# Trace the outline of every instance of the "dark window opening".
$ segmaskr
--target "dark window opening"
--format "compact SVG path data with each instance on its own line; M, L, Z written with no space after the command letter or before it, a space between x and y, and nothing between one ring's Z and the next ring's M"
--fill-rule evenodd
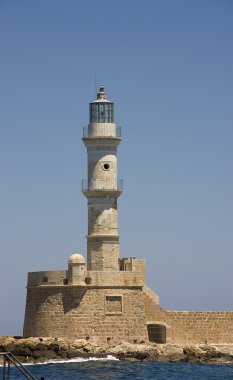
M147 325L149 341L152 342L159 343L161 344L166 343L166 327L165 325L157 324L149 324L151 325Z
M107 163L105 163L103 167L105 171L106 170L109 170L110 169L110 165Z
M90 285L92 281L91 277L86 277L85 279L85 283L88 285Z

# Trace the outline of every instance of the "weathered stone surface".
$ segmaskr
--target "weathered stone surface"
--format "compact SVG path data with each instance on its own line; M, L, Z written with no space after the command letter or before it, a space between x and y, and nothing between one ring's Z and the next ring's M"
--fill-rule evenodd
M40 359L38 360L44 359L48 360L55 359L57 358L57 354L52 350L46 349L41 349L39 350L33 350L33 358L36 359Z
M201 346L194 345L196 346L185 346L183 349L186 361L198 362L229 363L227 362L232 363L233 361L233 355L231 355L212 345L204 345L206 346L200 345ZM232 348L231 351L232 353Z
M7 345L5 348L7 352L11 352L14 356L29 357L33 356L31 349L28 346L24 345L20 346L20 345L9 344L11 345Z
M145 293L145 312L148 324L160 324L166 326L166 343L185 345L194 344L204 345L208 343L212 345L223 344L233 344L233 311L167 311L162 309L158 304L150 295Z
M37 335L38 337L49 336L54 338L81 339L89 340L102 346L108 342L112 344L116 344L122 341L133 341L134 339L148 341L148 337L146 323L146 317L144 311L144 294L141 287L134 286L130 287L121 286L113 289L112 287L96 287L66 286L62 287L41 286L36 288L28 288L27 297L27 308L25 321L24 334L25 337L33 336ZM107 301L113 299L118 301L113 305L109 305ZM45 342L37 342L43 345Z
M196 346L185 346L183 349L183 353L188 356L191 357L191 356L199 358L204 354L203 350Z
M127 342L123 342L123 343L114 347L108 349L107 352L109 354L115 355L119 358L123 359L132 357L141 360L143 360L147 358L150 358L159 356L159 352L157 348L150 345L140 344L131 344Z
M153 344L134 344L127 342L115 345L103 345L101 346L89 341L81 340L54 339L50 338L43 338L43 342L38 338L20 339L17 340L11 337L0 337L1 352L5 352L10 348L12 353L17 356L17 358L23 362L43 362L49 360L71 359L77 357L105 357L108 355L112 355L121 360L167 361L171 362L180 361L228 363L233 363L233 345L220 345L216 346L212 345L201 345Z

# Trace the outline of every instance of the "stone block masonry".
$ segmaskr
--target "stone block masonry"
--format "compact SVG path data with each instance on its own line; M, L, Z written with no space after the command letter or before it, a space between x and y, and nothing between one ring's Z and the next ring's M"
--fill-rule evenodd
M165 313L167 317L167 324L170 326L167 330L167 342L178 343L193 343L199 344L207 342L208 344L231 343L233 344L233 311L166 311Z
M101 288L74 286L41 286L29 288L28 287L24 331L24 337L37 336L61 337L71 339L87 339L99 344L105 344L109 342L115 343L123 341L133 342L136 338L139 341L148 341L146 322L146 317L144 311L144 295L141 288L135 287L129 288L117 287Z
M24 330L24 337L35 336L39 337L44 336L72 339L87 339L96 344L119 343L123 341L134 342L149 342L148 326L164 326L166 330L166 343L179 344L233 344L233 311L165 311L159 305L157 296L143 284L142 277L136 277L136 272L114 272L87 272L90 279L92 274L93 283L100 285L90 286L86 285L76 286L46 285L48 284L35 285L35 280L40 281L42 275L47 272L39 272L40 276L33 273L29 276L32 286L28 286ZM65 275L65 271L56 271L58 283L61 275ZM109 280L112 274L112 281ZM48 272L50 276L53 272ZM51 278L55 280L55 275ZM109 282L109 286L105 285ZM122 286L122 282L126 283Z
M157 325L164 326L166 330L166 342L174 344L233 344L233 311L166 311L161 308L156 297L153 297L152 291L148 292L144 287L145 297L144 302L145 308L145 312L147 319L147 326L155 326Z

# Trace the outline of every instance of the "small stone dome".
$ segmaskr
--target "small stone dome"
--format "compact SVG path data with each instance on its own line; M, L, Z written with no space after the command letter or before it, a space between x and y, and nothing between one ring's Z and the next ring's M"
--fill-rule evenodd
M85 259L81 254L77 253L74 253L76 254L72 254L69 258L68 262L71 263L85 264L86 262L85 263Z

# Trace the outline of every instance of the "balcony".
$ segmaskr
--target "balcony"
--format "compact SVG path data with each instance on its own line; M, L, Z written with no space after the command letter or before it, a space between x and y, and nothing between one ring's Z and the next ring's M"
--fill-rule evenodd
M92 192L97 192L95 191L102 192L116 192L121 193L123 190L123 180L121 179L90 179L92 180L83 179L82 182L82 191L83 193Z
M105 124L107 125L94 125L84 126L83 129L83 138L114 138L121 139L121 127L119 126Z

